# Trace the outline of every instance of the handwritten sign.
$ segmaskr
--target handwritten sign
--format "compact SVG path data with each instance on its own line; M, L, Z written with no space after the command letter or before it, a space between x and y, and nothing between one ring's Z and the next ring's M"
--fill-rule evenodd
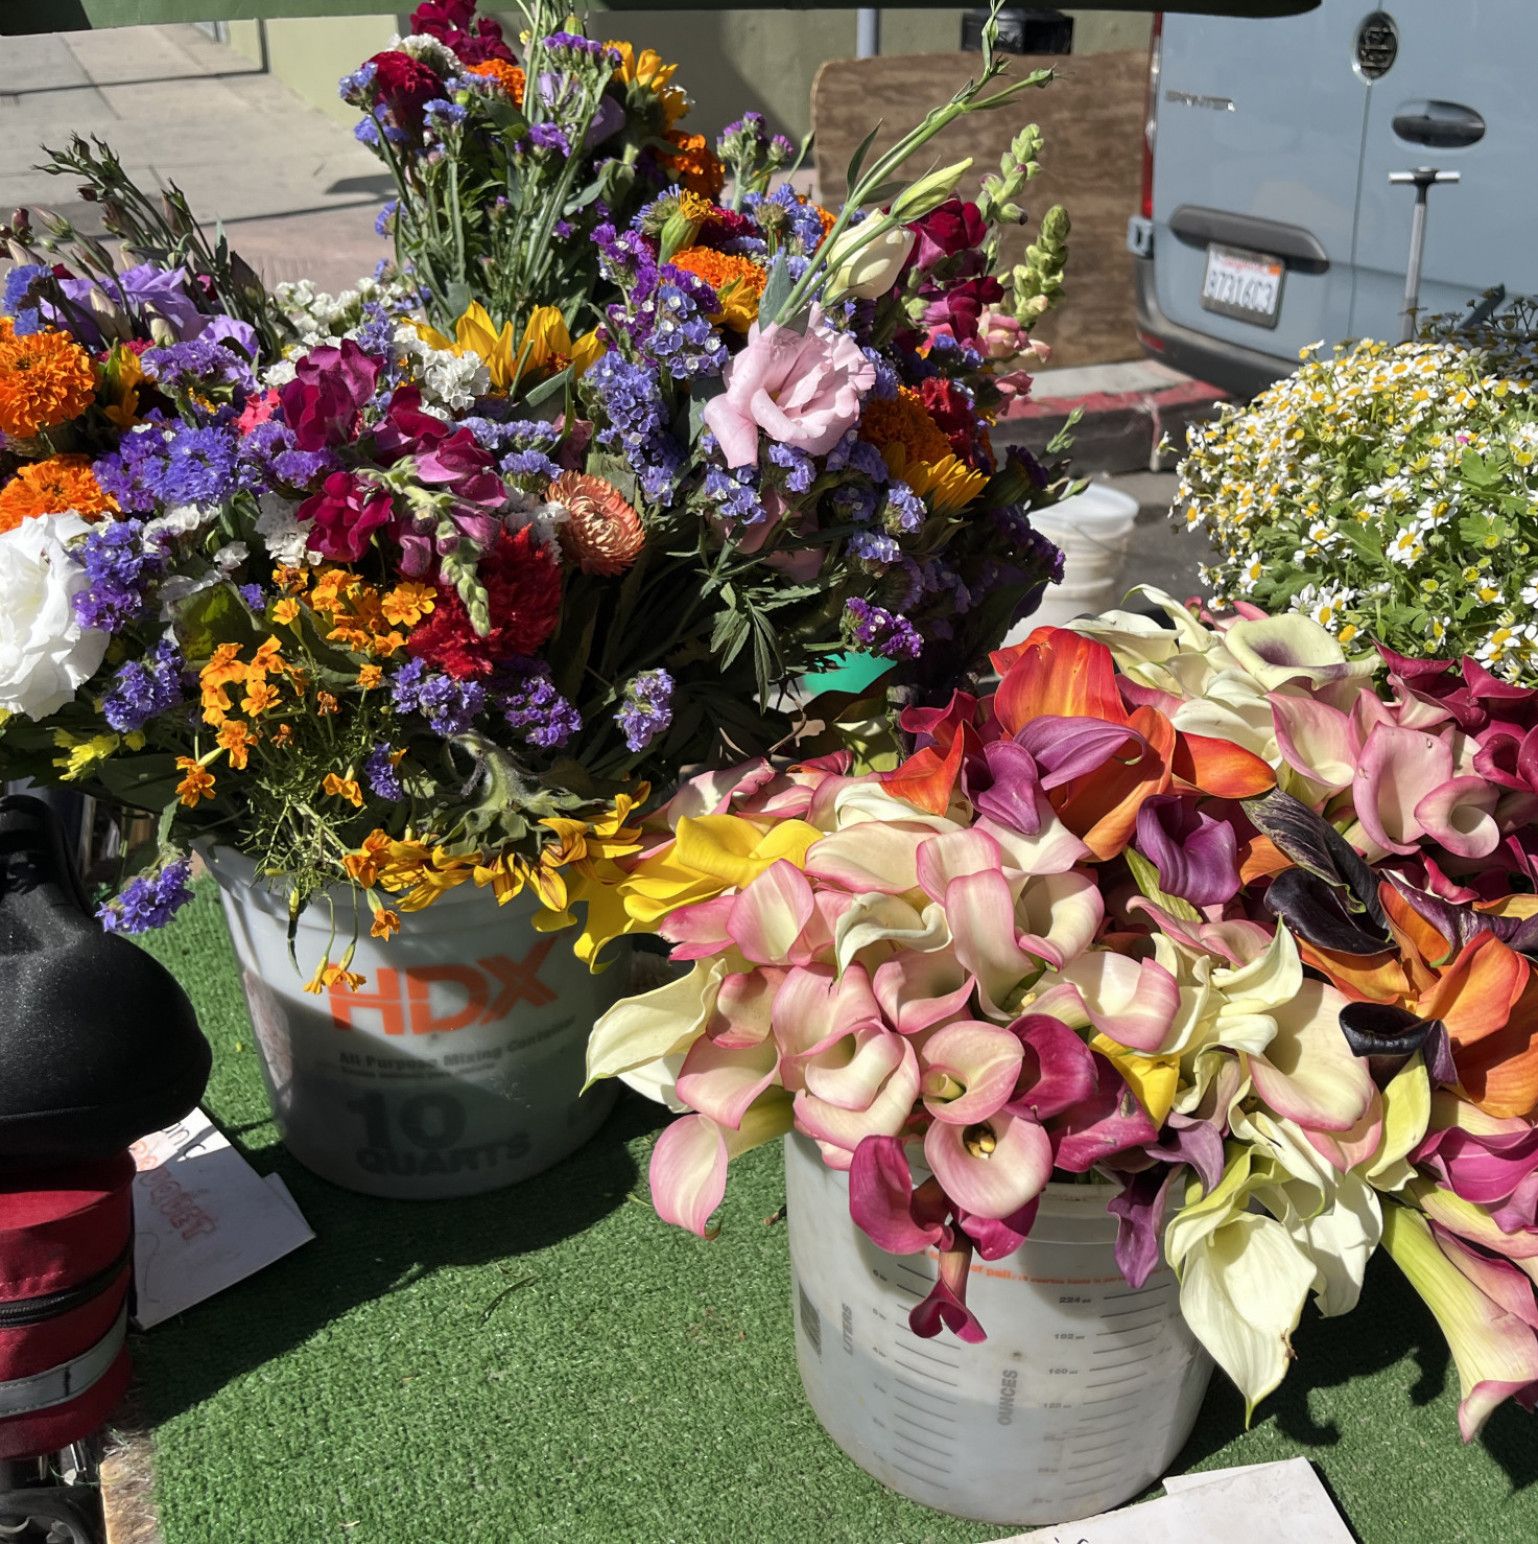
M248 1277L314 1237L280 1179L259 1177L199 1108L178 1124L135 1143L132 1150L138 1170L134 1187L136 1308L135 1324L146 1330Z
M1231 1544L1235 1538L1265 1539L1266 1544L1353 1544L1353 1537L1307 1459L1295 1458L1279 1462L1167 1478L1164 1498L1078 1521L1015 1535L999 1544Z

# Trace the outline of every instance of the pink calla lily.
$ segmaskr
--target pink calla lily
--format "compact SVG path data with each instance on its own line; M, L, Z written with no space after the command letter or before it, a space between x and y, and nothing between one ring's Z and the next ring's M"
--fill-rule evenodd
M777 1069L778 1053L772 1040L738 1047L725 1046L705 1035L695 1042L687 1054L676 1079L677 1096L702 1115L708 1117L721 1126L736 1129L750 1105L771 1085Z
M1102 951L1089 952L1068 963L1036 1000L1034 1010L1052 1014L1077 1027L1091 1026L1118 1044L1151 1055L1162 1051L1180 1006L1180 988L1174 977L1159 962Z
M1353 798L1358 820L1369 838L1385 851L1405 855L1413 853L1424 829L1415 813L1420 802L1452 777L1451 750L1441 739L1425 731L1404 729L1381 723L1374 727L1362 747L1353 782Z
M854 1151L867 1135L896 1135L907 1122L919 1089L920 1073L913 1047L907 1039L883 1030L861 1030L867 1042L878 1033L887 1037L878 1050L869 1050L869 1059L885 1058L891 1069L864 1108L852 1109L818 1097L808 1087L793 1096L796 1126L817 1142L829 1167L847 1170ZM838 1085L835 1091L846 1098L852 1084L847 1082Z
M736 895L726 921L727 933L746 959L758 964L807 963L812 955L799 946L803 931L815 912L813 892L803 872L787 859L775 862Z
M941 1243L947 1232L939 1218L921 1220L909 1162L902 1141L894 1136L868 1135L856 1147L849 1170L850 1210L854 1221L881 1248L893 1254L914 1254Z
M1008 1101L1015 1090L1024 1059L1022 1040L1009 1030L971 1020L946 1024L924 1038L921 1055L924 1070L920 1091L925 1106L938 1121L965 1126L988 1119Z
M1465 858L1481 858L1493 853L1500 844L1502 830L1493 815L1500 800L1500 790L1479 776L1451 777L1423 796L1414 807L1414 819L1426 835L1457 856Z
M984 1217L1003 1218L1011 1215L1039 1195L1049 1179L1053 1165L1051 1144L1041 1124L1000 1111L983 1124L963 1126L936 1120L923 1139L925 1160L955 1204Z
M957 960L952 949L898 955L878 966L873 978L874 994L888 1023L904 1034L913 1034L964 1015L976 983Z
M1007 1107L1010 1112L1045 1122L1093 1096L1097 1086L1095 1056L1077 1033L1055 1018L1034 1013L1018 1020L1010 1028L1022 1046L1023 1058L1019 1089Z

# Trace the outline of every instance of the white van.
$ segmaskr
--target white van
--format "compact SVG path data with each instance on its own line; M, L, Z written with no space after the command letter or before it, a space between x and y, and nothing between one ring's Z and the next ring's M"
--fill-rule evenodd
M1142 207L1128 228L1135 264L1139 337L1149 354L1243 396L1294 368L1304 345L1361 337L1400 338L1415 187L1390 182L1390 175L1426 167L1459 175L1428 190L1420 312L1464 312L1484 291L1502 285L1509 294L1538 292L1538 95L1532 73L1538 54L1538 4L1533 0L1397 0L1384 10L1353 0L1323 0L1317 10L1287 18L1242 19L1170 14L1156 24L1151 61Z

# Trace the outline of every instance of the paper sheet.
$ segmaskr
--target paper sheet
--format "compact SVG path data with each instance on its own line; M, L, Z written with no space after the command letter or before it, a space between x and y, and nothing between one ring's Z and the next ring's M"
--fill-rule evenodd
M134 1321L142 1330L151 1328L258 1271L315 1236L278 1176L259 1177L199 1108L175 1126L140 1140L132 1149L138 1169L134 1187L136 1308Z
M1307 1459L1296 1458L1279 1462L1168 1478L1164 1498L1082 1520L1015 1535L999 1544L1232 1544L1235 1539L1265 1540L1265 1544L1354 1544L1352 1535Z

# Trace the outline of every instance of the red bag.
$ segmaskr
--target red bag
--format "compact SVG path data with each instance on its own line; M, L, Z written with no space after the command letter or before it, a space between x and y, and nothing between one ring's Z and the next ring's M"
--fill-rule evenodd
M130 1371L126 1332L133 1237L132 1208L133 1161L127 1152L82 1164L0 1173L0 1461L44 1455L85 1437L101 1426L126 1389Z

